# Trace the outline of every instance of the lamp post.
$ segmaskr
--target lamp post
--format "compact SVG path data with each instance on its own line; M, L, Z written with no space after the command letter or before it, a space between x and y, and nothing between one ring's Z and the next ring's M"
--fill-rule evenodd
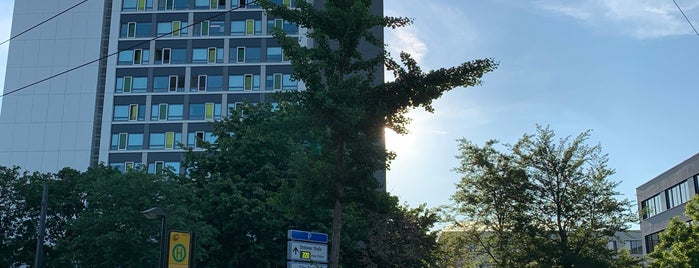
M165 261L167 255L165 246L166 226L166 220L167 214L165 210L159 207L154 207L141 212L147 219L154 219L161 218L160 250L159 259L159 266L157 267L163 268L167 268L167 261Z

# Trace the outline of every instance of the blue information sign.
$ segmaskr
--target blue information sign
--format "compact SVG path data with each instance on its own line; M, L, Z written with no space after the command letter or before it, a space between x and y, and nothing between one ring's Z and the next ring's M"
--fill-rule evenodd
M310 242L321 243L327 243L328 241L328 235L324 233L320 233L304 231L296 230L288 230L288 239L293 240Z

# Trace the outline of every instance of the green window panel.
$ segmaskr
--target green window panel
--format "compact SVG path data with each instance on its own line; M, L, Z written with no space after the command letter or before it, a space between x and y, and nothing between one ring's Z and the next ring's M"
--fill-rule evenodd
M138 0L137 9L137 10L141 11L145 10L146 6L146 0Z
M132 77L130 76L125 76L123 79L123 83L122 88L123 86L123 91L124 93L128 93L131 92L132 86Z
M160 104L159 107L159 113L158 120L166 120L167 118L168 104Z
M165 135L165 148L168 149L172 149L174 148L175 138L174 139L175 135L174 132L166 132Z
M138 105L136 104L131 104L130 107L129 116L129 120L132 121L136 121L138 118Z
M118 150L126 150L127 148L127 140L128 134L126 133L120 133L118 137Z
M217 53L216 48L208 48L208 60L207 58L208 63L216 63L216 51Z
M172 27L173 31L172 36L176 37L180 36L181 30L180 32L181 25L181 21L173 21L172 23Z
M253 76L250 74L246 74L244 77L244 90L252 90L253 82Z
M246 30L246 35L254 35L254 21L253 19L249 19L247 20L246 21L246 27L245 32Z
M245 47L238 47L237 50L237 62L240 63L244 63L245 61Z
M280 73L276 73L274 74L273 83L273 89L276 90L281 90L282 88L282 74Z
M201 36L208 36L209 34L209 21L207 20L201 22Z
M212 120L214 117L214 103L206 103L205 106L205 119L208 120Z
M127 28L127 36L128 38L132 38L135 37L136 33L136 23L134 22L129 22Z

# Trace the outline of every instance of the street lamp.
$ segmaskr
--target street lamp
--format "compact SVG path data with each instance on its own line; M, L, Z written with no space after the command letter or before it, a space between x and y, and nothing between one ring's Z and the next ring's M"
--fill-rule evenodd
M158 207L154 207L141 212L146 218L150 220L160 218L161 220L160 248L159 261L159 266L157 267L163 268L167 268L165 259L167 255L165 247L166 225L166 219L167 215L166 211L162 208Z

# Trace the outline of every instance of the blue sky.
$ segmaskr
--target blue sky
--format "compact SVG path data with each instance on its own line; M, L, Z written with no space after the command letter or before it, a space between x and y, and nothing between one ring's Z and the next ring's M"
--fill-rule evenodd
M496 139L504 143L514 143L525 133L534 133L536 124L548 125L561 137L578 134L592 128L591 144L600 143L610 159L609 165L617 171L612 180L621 182L618 191L635 202L635 188L698 152L696 115L699 97L696 80L699 60L699 40L671 0L579 0L575 1L529 0L449 1L385 0L385 14L415 18L414 25L397 31L385 30L390 50L409 50L427 70L456 64L476 58L491 57L500 62L500 68L484 77L482 86L456 89L435 102L435 113L412 111L411 134L401 137L388 133L388 146L398 154L388 174L387 190L414 206L425 202L430 207L448 203L460 176L450 170L457 166L457 139L465 138L482 145L486 140ZM699 4L695 1L677 0L692 22L699 23Z
M610 179L621 182L618 190L635 202L635 188L698 152L696 114L699 97L695 79L699 60L699 38L692 31L671 0L470 0L464 1L442 0L425 1L411 0L384 0L385 15L414 17L415 24L398 30L386 30L386 41L395 56L400 49L412 53L425 70L456 65L471 59L491 57L500 62L500 68L485 76L481 87L454 89L435 102L436 113L412 112L411 134L403 137L388 133L388 146L398 154L388 174L388 191L413 206L425 203L430 207L448 204L460 176L450 170L457 166L457 139L466 138L480 145L490 139L497 139L504 143L513 143L525 133L533 133L536 124L549 125L560 136L576 135L584 130L593 129L590 143L600 143L609 155L610 165L618 172ZM0 0L0 39L5 40L9 36L12 0ZM699 24L699 3L687 0L677 0L692 21ZM0 83L4 78L7 44L0 48Z

